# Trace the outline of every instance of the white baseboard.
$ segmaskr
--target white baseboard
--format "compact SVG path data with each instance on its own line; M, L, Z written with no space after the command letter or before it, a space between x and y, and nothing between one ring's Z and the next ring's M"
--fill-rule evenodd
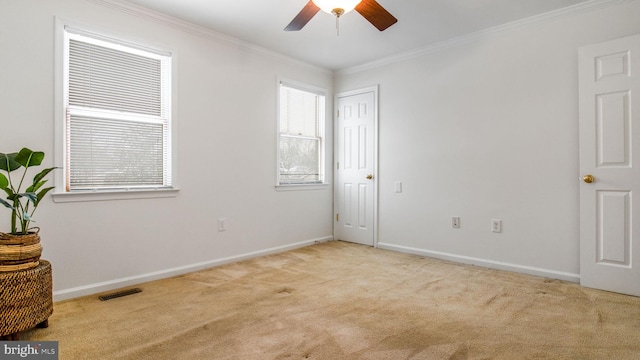
M468 264L494 269L514 272L543 277L567 281L576 283L580 283L580 275L576 274L551 270L521 265L477 258L421 249L386 243L378 243L377 247L382 249L440 259L459 263Z
M53 292L53 298L54 302L70 299L125 287L193 272L222 265L267 255L278 253L319 243L333 240L333 236L328 236L320 238L313 239L300 242L238 255L225 258L202 262L174 268L107 281Z

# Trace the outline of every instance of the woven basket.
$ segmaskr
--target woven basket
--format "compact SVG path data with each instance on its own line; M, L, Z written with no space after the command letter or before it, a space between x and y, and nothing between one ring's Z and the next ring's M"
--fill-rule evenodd
M0 272L23 270L38 266L40 257L42 252L42 247L40 243L40 238L38 234L39 229L37 228L25 235L17 235L0 233Z
M50 263L45 260L41 260L39 266L26 270L0 273L0 315L0 336L14 334L33 327L46 321L53 312L52 291L52 271Z

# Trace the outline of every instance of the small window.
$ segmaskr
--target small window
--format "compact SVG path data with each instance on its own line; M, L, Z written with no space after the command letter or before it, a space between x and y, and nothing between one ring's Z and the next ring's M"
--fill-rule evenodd
M278 181L280 185L320 184L324 182L324 136L325 98L324 94L318 91L312 91L280 82L279 101L279 131L278 152L279 156Z
M64 85L64 179L66 191L154 189L171 187L171 148L170 144L171 118L171 55L152 51L100 36L65 28L63 69Z

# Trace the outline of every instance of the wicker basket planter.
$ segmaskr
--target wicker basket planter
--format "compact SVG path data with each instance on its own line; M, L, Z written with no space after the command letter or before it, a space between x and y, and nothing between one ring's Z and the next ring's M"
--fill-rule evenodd
M50 263L45 260L40 260L38 266L25 270L0 273L0 316L0 339L19 340L19 332L35 327L43 328L48 326L48 318L53 312L52 289L52 269Z
M38 234L38 228L36 230L25 235L17 235L0 233L0 272L13 271L28 269L38 266L40 257L42 252L42 247L40 243L40 238Z

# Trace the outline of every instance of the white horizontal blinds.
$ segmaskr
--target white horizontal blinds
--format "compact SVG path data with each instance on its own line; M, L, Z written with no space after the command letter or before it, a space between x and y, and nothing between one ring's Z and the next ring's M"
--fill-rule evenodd
M70 115L69 123L70 131L69 147L70 153L70 176L72 188L91 188L133 186L163 186L164 182L163 161L163 149L164 125L160 124L106 119ZM120 138L114 142L113 138Z
M69 190L127 188L136 187L162 187L171 185L169 140L170 88L170 58L123 45L68 32L67 37L67 181Z
M281 85L280 108L280 132L284 134L308 136L316 137L318 134L318 99L319 95L312 93Z
M322 181L321 166L321 157L322 139L320 135L320 111L324 97L315 93L301 90L281 84L280 91L280 141L279 145L280 155L280 184L289 184L318 183Z
M150 58L71 39L69 45L69 105L90 108L106 109L155 116L161 116L162 105L161 100L161 60Z

